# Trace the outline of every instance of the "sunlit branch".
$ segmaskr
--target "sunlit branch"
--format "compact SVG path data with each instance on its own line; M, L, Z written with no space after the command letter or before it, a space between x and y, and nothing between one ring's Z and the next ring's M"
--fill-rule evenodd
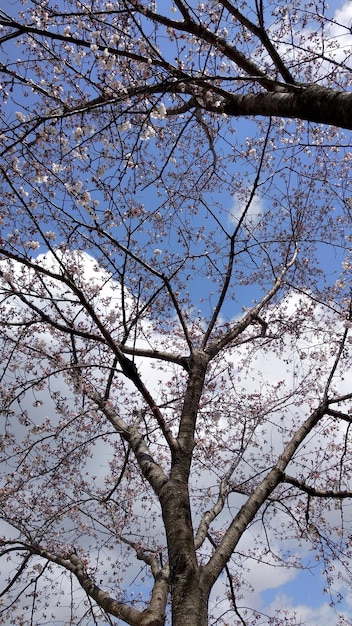
M244 530L254 518L261 507L281 482L286 468L292 459L295 452L315 426L326 413L327 405L327 401L322 401L319 405L297 429L290 441L286 444L274 467L268 473L255 488L245 503L234 517L218 546L204 568L204 579L209 585L218 576L228 561Z
M198 549L203 543L207 537L210 525L223 509L229 494L233 489L229 484L230 479L240 462L241 459L239 455L224 476L220 481L218 497L216 502L212 508L204 513L197 529L194 539L195 548Z
M138 424L130 426L120 417L110 401L104 401L102 396L92 389L90 389L85 392L96 404L116 430L130 446L134 454L143 474L151 485L157 495L168 480L160 465L155 462L147 445L142 437L137 431ZM161 421L159 425L167 442L173 451L177 446L165 424Z
M235 614L238 618L243 626L247 626L246 623L241 615L237 606L236 595L231 573L227 563L224 568L225 570L228 582L230 588L231 598ZM207 533L207 539L215 549L217 545L209 533Z
M352 92L335 91L335 90L313 84L302 85L293 92L283 92L239 94L228 94L227 100L222 109L228 116L276 116L288 118L299 118L303 120L319 123L328 124L352 130Z

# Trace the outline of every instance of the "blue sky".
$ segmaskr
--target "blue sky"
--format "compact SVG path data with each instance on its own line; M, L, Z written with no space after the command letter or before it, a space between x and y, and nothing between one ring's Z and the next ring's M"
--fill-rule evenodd
M303 570L298 573L294 580L281 585L278 589L269 589L262 592L263 606L272 604L277 596L285 597L289 600L291 605L295 606L304 604L309 606L312 609L317 609L321 606L322 602L327 602L329 599L323 591L326 585L326 581L319 572L318 564L314 573L307 570ZM346 603L344 603L342 608L347 609Z

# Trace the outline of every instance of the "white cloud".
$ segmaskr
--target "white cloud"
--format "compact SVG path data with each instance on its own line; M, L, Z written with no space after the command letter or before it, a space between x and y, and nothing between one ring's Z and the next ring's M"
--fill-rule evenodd
M305 604L304 603L304 597L302 604L296 604L292 602L292 598L284 594L278 593L275 597L270 606L264 610L274 614L277 609L287 612L291 617L295 616L295 621L290 623L299 625L310 626L328 626L346 623L347 624L351 624L351 615L344 611L339 611L330 605L327 601L323 602L318 606L313 608ZM338 614L346 618L346 622L338 621Z
M349 1L344 3L341 7L335 10L333 17L333 21L326 27L325 34L331 49L330 54L336 61L340 61L342 62L350 59L352 52L352 34L351 30L352 24L352 3Z
M234 195L232 205L230 209L230 218L233 222L237 223L241 220L242 225L251 230L258 222L263 212L263 207L262 202L258 195L255 193L252 199L249 188L246 196L240 199Z
M341 68L337 68L339 63L346 64L347 68L351 66L352 46L352 35L351 31L352 19L352 6L350 0L334 10L334 12L326 7L326 12L323 16L317 12L311 14L312 18L302 25L292 27L290 25L288 30L289 34L286 41L279 33L276 46L281 56L288 67L292 64L294 69L293 74L296 79L308 82L316 82L320 80L329 79L336 72L340 82ZM288 3L284 9L278 8L278 12L282 10L286 11L285 18L289 24L290 7ZM276 24L274 24L272 34L275 38ZM348 78L348 70L343 70L344 76Z
M269 332L275 335L284 318L287 324L287 336L283 335L280 349L276 342L264 341L237 347L223 359L232 364L236 385L231 393L237 393L240 400L237 420L246 424L249 432L251 424L251 403L247 403L247 394L258 394L257 426L252 441L254 447L245 451L244 458L248 458L248 476L255 467L258 471L266 465L263 459L271 456L273 464L290 435L318 404L339 347L339 340L344 330L344 321L298 294L291 293L278 305L267 310L265 316L269 324ZM238 606L247 606L274 614L279 605L293 614L296 608L293 602L280 602L284 596L279 594L270 607L263 607L261 593L291 583L294 597L295 581L300 570L290 566L289 553L304 565L309 556L318 573L320 558L315 562L309 541L301 540L278 502L275 513L267 519L265 536L259 524L251 527L243 536L238 546L238 552L248 557L234 557L234 571L240 571L250 587L242 586L238 594L244 595L238 601ZM341 452L345 444L347 424L326 419L325 427L317 428L298 451L295 460L288 468L288 473L294 475L301 472L308 477L307 483L323 488L328 484L338 484ZM321 500L315 504L315 515L320 521L327 520L327 536L339 545L338 528L342 521L339 509L329 511ZM320 592L321 608L316 610L302 604L299 609L303 617L302 623L316 626L315 618L320 615L326 616L325 624L335 623L336 613L328 605ZM211 598L212 613L219 619L228 606L223 594L227 579L223 576L218 580ZM335 393L350 393L351 363L346 360L347 373L336 372ZM218 441L223 431L225 441L231 442L232 433L236 433L235 422L230 422L229 415L224 412L219 422ZM287 506L295 519L305 527L304 512L293 500L287 499ZM243 502L237 495L228 511L237 511ZM335 591L347 597L349 591L343 583L341 589L335 585ZM233 458L226 461L223 455L222 472L226 471ZM282 559L281 563L271 557L268 547ZM265 416L262 429L260 425L261 405ZM244 476L240 465L235 475ZM345 516L348 521L348 510L345 506ZM216 408L221 412L220 401ZM315 469L310 477L310 467ZM349 402L342 410L348 410ZM276 330L276 319L280 324Z

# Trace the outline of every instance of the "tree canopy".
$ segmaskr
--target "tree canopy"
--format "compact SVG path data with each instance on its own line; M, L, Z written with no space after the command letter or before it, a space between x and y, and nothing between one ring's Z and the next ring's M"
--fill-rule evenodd
M125 624L144 626L298 624L302 618L289 606L261 605L254 572L286 580L304 569L322 574L336 624L352 624L345 598L351 583L351 333L351 162L352 94L350 90L352 42L349 4L330 10L325 2L172 2L28 0L0 11L0 114L0 231L1 412L0 553L2 561L0 624Z

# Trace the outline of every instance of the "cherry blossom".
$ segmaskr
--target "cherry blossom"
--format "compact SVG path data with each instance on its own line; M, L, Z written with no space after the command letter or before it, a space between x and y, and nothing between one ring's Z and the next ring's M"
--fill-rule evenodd
M351 255L351 135L352 121L350 4L328 9L326 3L199 2L138 0L54 3L29 1L0 12L2 63L0 67L0 279L1 373L0 488L1 624L111 624L116 621L134 626L185 626L324 623L352 624L347 598L351 587L351 356L352 352ZM321 575L330 606L316 609L291 601L264 603L261 592L288 583L304 571Z

